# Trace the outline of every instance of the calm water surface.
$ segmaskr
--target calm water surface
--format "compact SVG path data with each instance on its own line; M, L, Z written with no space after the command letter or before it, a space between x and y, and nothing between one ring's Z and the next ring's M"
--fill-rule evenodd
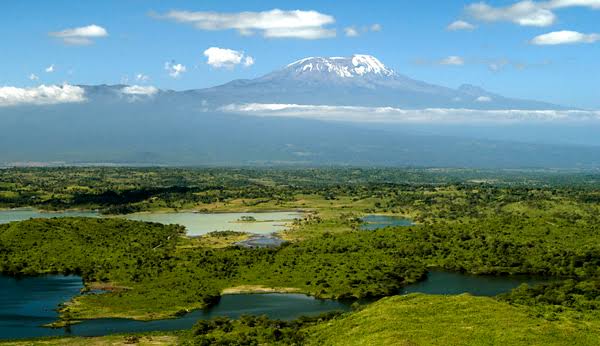
M190 329L197 320L222 316L237 318L244 314L255 315L266 315L274 319L292 320L302 316L317 315L326 312L337 310L349 311L349 305L334 300L320 300L301 294L252 294L226 295L222 297L219 303L207 310L196 310L179 318L144 322L127 319L98 319L88 320L71 326L67 329L52 329L41 326L56 321L58 315L55 310L61 302L65 302L79 294L79 290L83 287L81 278L73 276L49 276L18 279L0 276L0 338L18 338L69 335L94 336L125 332L137 332L159 330L171 330Z
M178 224L184 226L187 230L187 234L193 236L202 235L214 231L224 231L228 230L260 234L269 234L287 229L289 223L296 218L302 218L304 214L297 212L277 212L255 213L215 213L211 214L205 213L182 212L180 213L141 213L118 216L118 217L132 220L154 222L165 224ZM0 210L0 224L15 221L20 221L35 218L76 217L101 217L101 215L94 211L78 211L44 212L26 209L13 209L11 210ZM254 217L257 222L239 222L240 218L244 216Z
M249 238L245 240L238 242L234 243L234 245L237 245L250 248L270 248L277 247L284 243L284 240L274 235L254 235Z
M471 275L452 272L434 271L429 272L426 279L417 283L407 286L403 289L402 294L416 293L452 295L466 293L479 296L493 296L510 291L515 288L524 283L531 285L549 281L540 277L535 277L520 275L514 276Z
M67 217L99 217L98 213L94 211L71 211L49 212L43 212L38 210L26 209L11 209L9 210L0 210L0 224L8 223L10 222L27 220L33 218L44 218Z
M414 225L412 221L401 217L384 215L367 215L361 219L363 222L360 227L361 230L366 230L370 231L393 226L409 226Z
M183 212L179 213L141 213L122 216L128 219L141 221L156 222L164 224L177 224L185 226L188 235L195 236L202 235L214 231L227 231L227 230L260 234L268 234L286 229L288 223L292 222L295 218L302 218L303 214L298 212L277 212L255 213L204 213ZM257 222L238 222L242 216L254 217Z
M76 276L54 276L32 277L17 279L4 276L0 276L0 338L19 338L41 336L62 335L64 332L41 327L42 325L56 321L57 317L56 308L62 303L68 301L73 297L79 294L83 286L81 278Z

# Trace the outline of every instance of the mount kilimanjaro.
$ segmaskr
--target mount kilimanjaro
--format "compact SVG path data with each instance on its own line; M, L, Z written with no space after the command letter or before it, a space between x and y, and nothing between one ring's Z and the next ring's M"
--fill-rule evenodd
M321 105L367 106L409 108L457 108L482 109L562 109L563 107L542 102L514 99L501 96L471 85L462 85L457 90L412 79L395 72L387 67L375 57L368 55L354 55L350 57L309 57L294 62L279 70L258 78L249 80L236 80L221 86L194 91L195 95L221 103L237 102L256 103L287 103Z
M436 108L488 110L509 109L536 110L563 109L564 107L542 102L509 98L489 92L476 86L466 84L454 89L418 81L402 75L387 67L376 58L368 55L354 55L350 57L309 57L294 62L281 69L255 79L236 80L216 87L177 92L146 87L120 85L108 86L83 86L87 100L106 102L131 101L156 103L171 102L179 106L194 109L210 107L214 110L226 104L255 103L382 107L396 107L406 109Z
M350 57L314 58L301 59L267 75L252 80L237 80L212 88L183 91L161 90L153 87L120 85L70 86L75 95L60 95L59 102L50 102L44 99L35 104L0 104L0 165L10 166L16 162L58 162L92 164L101 163L169 165L332 165L482 167L492 168L539 167L600 167L599 147L506 139L490 140L441 132L433 133L424 129L401 125L379 127L362 124L291 118L256 117L227 112L227 105L252 103L394 107L406 109L443 108L481 110L509 109L559 110L563 107L541 102L513 99L494 94L477 87L467 85L454 89L414 80L391 70L374 57L366 55L354 55ZM517 129L527 134L541 132L541 128ZM507 128L508 132L518 132L516 128Z

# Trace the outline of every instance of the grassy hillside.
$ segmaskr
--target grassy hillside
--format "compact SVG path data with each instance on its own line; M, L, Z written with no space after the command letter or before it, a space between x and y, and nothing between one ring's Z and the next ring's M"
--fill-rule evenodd
M600 345L600 321L578 320L566 318L551 321L538 317L528 308L515 306L489 298L465 295L453 296L432 296L417 294L405 296L396 296L382 299L362 310L308 329L308 344L317 345L500 345Z

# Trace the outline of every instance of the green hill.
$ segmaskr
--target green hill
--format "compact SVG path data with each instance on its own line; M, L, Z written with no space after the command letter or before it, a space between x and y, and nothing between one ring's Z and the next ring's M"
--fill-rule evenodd
M450 296L437 296L416 294L405 296L396 296L382 299L361 311L343 316L337 319L311 327L306 331L309 336L308 344L316 345L488 345L600 345L600 324L598 320L591 321L562 318L551 321L538 316L529 308L510 305L491 298L466 295Z

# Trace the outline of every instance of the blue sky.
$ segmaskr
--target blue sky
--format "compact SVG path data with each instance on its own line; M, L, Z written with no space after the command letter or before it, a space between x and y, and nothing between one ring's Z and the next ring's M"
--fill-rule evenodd
M0 6L0 86L32 87L41 84L114 84L124 82L180 90L212 86L239 78L254 78L306 56L345 56L357 53L373 55L398 72L416 79L452 87L465 83L474 84L507 96L542 100L576 107L600 109L600 35L600 0L551 0L547 2L486 1L487 7L472 7L477 1L293 1L167 1L145 0L95 1L27 1L6 0ZM322 18L330 18L329 23L320 26L330 37L308 39L288 37L271 38L265 30L254 28L252 35L224 27L214 30L193 27L198 22L187 20L197 12L213 12L218 17L244 12L264 12L275 9L311 11ZM210 46L234 50L241 56L240 64L230 63L216 67L208 64L205 52ZM448 30L448 24L458 20L465 21L476 27L469 30ZM164 68L168 61L171 66L185 66L185 72L174 75ZM354 28L359 36L347 37L346 28ZM65 30L88 27L83 35ZM536 41L534 37L563 31L571 32L542 37ZM251 56L253 64L244 66L246 56ZM172 15L174 10L183 15L177 18ZM533 42L554 43L542 45ZM146 76L136 80L138 74Z

